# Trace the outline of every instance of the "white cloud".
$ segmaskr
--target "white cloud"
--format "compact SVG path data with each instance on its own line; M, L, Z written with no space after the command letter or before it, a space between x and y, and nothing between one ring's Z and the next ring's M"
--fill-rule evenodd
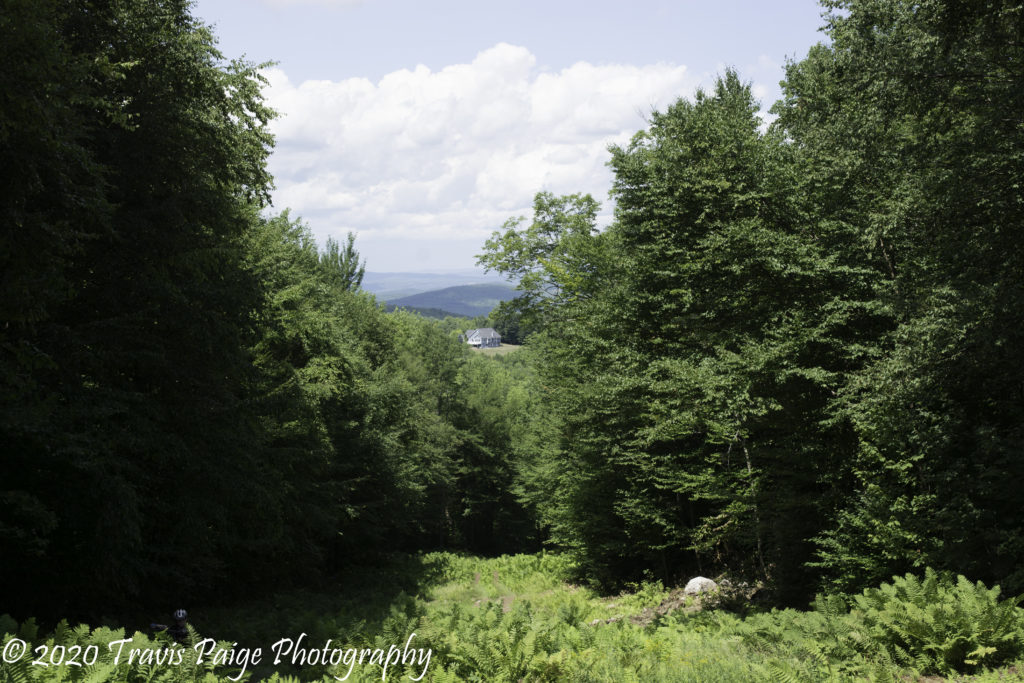
M692 92L696 82L682 65L658 64L645 66L576 64L559 71L544 71L526 48L501 43L478 54L472 63L452 65L435 72L424 66L392 72L376 83L363 79L293 83L279 67L269 70L268 102L283 115L273 125L278 144L270 165L276 179L275 204L304 216L319 237L357 231L361 242L401 239L459 239L479 244L509 216L528 213L535 192L546 189L556 193L589 192L605 204L612 177L606 166L608 144L628 142L631 135L644 126L646 114Z

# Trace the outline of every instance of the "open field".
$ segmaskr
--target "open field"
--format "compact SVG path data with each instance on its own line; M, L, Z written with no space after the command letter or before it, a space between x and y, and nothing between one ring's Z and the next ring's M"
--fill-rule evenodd
M501 344L501 347L478 349L473 349L483 355L503 355L511 353L521 348L521 345Z

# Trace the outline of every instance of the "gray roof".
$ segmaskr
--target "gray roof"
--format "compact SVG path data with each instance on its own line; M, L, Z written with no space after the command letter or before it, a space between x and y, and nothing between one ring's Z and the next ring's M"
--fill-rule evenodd
M469 339L475 336L481 339L491 339L496 338L500 339L500 335L493 328L481 328L466 331L466 338Z

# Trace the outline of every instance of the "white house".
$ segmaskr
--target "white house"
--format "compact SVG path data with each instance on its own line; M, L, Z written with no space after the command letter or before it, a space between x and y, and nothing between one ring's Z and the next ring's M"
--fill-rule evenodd
M463 336L466 342L471 346L481 348L499 347L501 344L501 336L492 328L481 328L477 329L467 330Z

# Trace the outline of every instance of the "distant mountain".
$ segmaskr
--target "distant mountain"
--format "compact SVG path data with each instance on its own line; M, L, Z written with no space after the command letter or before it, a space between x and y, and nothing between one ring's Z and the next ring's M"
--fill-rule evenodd
M451 317L460 318L464 316L437 308L422 308L407 306L402 306L394 304L384 304L384 309L388 312L392 312L400 308L405 311L418 314L428 318L443 319L447 317Z
M494 273L486 274L479 270L465 270L456 272L442 273L403 273L365 272L361 286L363 290L373 293L379 300L390 301L415 294L428 292L456 286L482 284L502 285L509 284L505 278Z
M516 297L516 290L509 284L475 284L449 287L388 300L388 304L413 308L429 308L440 309L464 316L471 317L487 314L501 302Z

